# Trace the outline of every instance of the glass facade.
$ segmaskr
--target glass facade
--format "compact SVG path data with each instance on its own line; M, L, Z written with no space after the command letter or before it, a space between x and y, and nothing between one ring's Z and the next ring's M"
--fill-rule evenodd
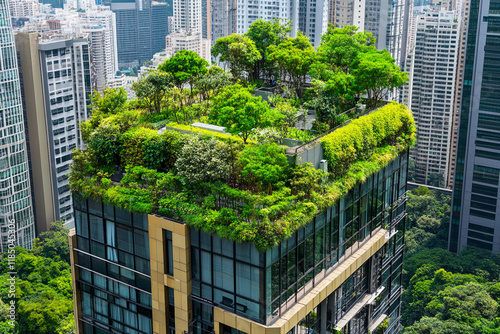
M471 4L465 63L463 93L458 142L456 172L453 194L451 220L448 246L450 251L457 252L469 245L481 248L496 253L500 252L500 243L494 241L500 237L500 230L496 227L500 222L500 217L496 213L498 207L499 175L498 162L500 158L500 123L497 116L500 111L499 83L498 78L500 74L500 39L498 35L498 1L490 0L472 0Z
M278 246L265 252L259 252L252 244L239 244L202 231L191 230L191 244L193 291L194 332L211 331L212 307L217 306L260 323L268 325L281 316L361 246L381 227L388 229L391 237L380 256L380 263L366 264L360 276L373 275L377 281L370 286L366 280L353 281L350 287L344 288L348 295L363 295L367 292L384 285L383 300L376 310L380 312L387 311L388 306L399 302L405 210L407 165L408 155L403 154L378 173L371 176L362 184L356 186L334 206L317 215L315 219ZM346 311L359 299L352 297L352 301L339 296L341 308ZM337 314L330 319L338 319L342 313ZM396 294L397 302L391 299Z
M152 333L152 311L148 224L147 215L132 214L126 210L103 204L102 202L89 199L84 199L75 193L74 200L77 246L76 253L77 257L75 266L78 272L77 285L81 300L81 310L80 319L83 324L83 333L88 334L113 332L122 333Z
M35 236L35 224L33 215L29 169L27 155L27 145L25 135L25 126L21 96L17 57L8 4L9 0L0 0L0 141L0 233L1 237L0 250L5 251L9 244L9 224L13 219L15 223L15 238L10 240L17 245L30 249Z
M385 231L385 244L353 273L311 313L294 327L289 334L302 333L308 328L310 334L326 327L331 331L340 322L344 333L366 333L372 323L390 312L391 318L387 333L397 333L399 325L403 244L405 223L406 183L408 156L407 151L383 169L356 186L335 205L317 215L313 221L298 230L289 238L274 248L261 252L251 243L238 243L192 228L188 234L191 260L190 267L192 292L185 297L191 305L187 310L192 310L188 333L214 334L214 306L264 325L271 325L302 298L320 284L325 277L337 269L376 234ZM79 316L84 333L152 333L152 299L148 225L148 217L74 195L73 200L76 228L75 268L77 272L77 292L81 301L81 312ZM179 267L180 235L178 231L170 231L162 227L164 267L160 269L162 282L180 277L183 272ZM183 312L181 295L169 285L165 290L166 331L172 334L176 331L176 313ZM226 334L245 334L223 323L219 331Z

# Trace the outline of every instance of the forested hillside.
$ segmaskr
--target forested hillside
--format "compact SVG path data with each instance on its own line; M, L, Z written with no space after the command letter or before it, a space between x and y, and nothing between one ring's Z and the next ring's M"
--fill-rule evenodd
M426 188L421 187L409 193L406 241L407 252L403 267L403 284L404 290L402 308L402 317L403 333L436 334L500 333L500 315L499 311L500 293L500 257L474 248L466 249L457 255L446 250L447 235L450 207L450 196L432 192Z
M9 323L8 315L11 298L9 296L9 285L5 284L12 271L9 267L7 252L2 254L0 264L0 282L0 333L31 334L71 334L75 332L75 324L74 320L69 248L68 243L68 230L62 226L62 223L54 223L50 230L41 234L35 241L33 250L29 251L20 247L16 247L15 269L16 275L16 293L15 300L17 320L13 328Z

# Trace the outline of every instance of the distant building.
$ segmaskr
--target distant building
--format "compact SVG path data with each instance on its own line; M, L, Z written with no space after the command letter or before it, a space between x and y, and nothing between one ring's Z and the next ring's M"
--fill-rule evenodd
M364 24L364 30L373 34L376 39L376 46L378 50L387 49L396 62L396 64L402 68L406 57L406 49L408 30L409 9L411 0L365 0L364 13L365 17Z
M33 177L34 202L38 232L48 230L52 221L64 220L67 227L74 227L74 219L71 194L69 188L68 174L72 159L72 150L83 146L78 124L88 118L88 108L90 104L91 84L90 57L88 35L45 35L40 38L38 33L17 33L16 39L23 78L23 93L26 103L27 128L30 145L30 159Z
M213 45L216 41L216 40L222 37L225 37L237 32L237 0L212 0L211 33L211 40Z
M328 22L336 27L342 28L345 26L354 26L358 27L361 32L365 29L365 9L366 5L365 1L370 1L368 0L329 0L329 18Z
M40 4L38 0L9 0L10 11L11 17L16 18L20 17L24 18L24 17L28 18L33 17L40 11Z
M450 155L448 178L446 183L448 187L452 187L454 183L457 153L458 146L459 124L464 79L465 67L465 57L467 42L467 33L470 9L470 4L471 0L465 0L460 8L459 15L462 18L460 32L460 41L458 58L457 63L457 72L455 93L454 110L452 128L452 137L450 146L451 150Z
M26 139L24 118L16 49L9 10L9 4L7 0L0 0L0 27L2 31L0 35L0 50L1 54L0 79L0 159L0 251L5 252L8 247L9 241L15 245L30 249L35 238L35 224L32 205L32 194L30 182L30 169L27 155L29 147Z
M150 60L154 53L158 52L165 49L165 37L168 32L168 18L169 8L168 4L149 0L137 0L133 1L119 0L113 0L110 4L111 10L116 14L117 44L118 64L123 67L139 65L146 61Z
M410 152L410 156L414 159L416 179L418 183L436 186L445 186L444 182L448 180L453 113L454 113L456 70L458 55L460 25L457 20L456 12L436 8L416 17L415 29L413 33L415 43L413 49L409 51L406 70L410 79L405 89L404 100L405 104L413 111L417 127L417 142L415 146Z
M172 56L176 53L181 50L189 50L197 53L200 57L211 63L210 41L206 39L203 39L201 34L197 34L189 35L183 32L166 35L166 53Z
M455 252L461 251L465 246L475 246L496 253L500 252L500 194L500 122L498 117L500 110L500 88L499 84L500 72L499 60L500 56L500 38L497 18L500 11L498 2L486 0L471 0L467 36L463 82L455 176L454 182L449 240L449 250Z

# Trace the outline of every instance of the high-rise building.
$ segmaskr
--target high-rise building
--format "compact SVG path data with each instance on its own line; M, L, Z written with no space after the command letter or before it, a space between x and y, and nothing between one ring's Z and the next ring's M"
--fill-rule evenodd
M174 10L174 26L175 32L185 32L191 34L202 33L202 0L174 0L173 4Z
M319 47L321 40L321 36L328 30L328 10L329 0L299 0L298 24L297 29L299 30L308 37L311 43L315 48ZM291 25L294 25L293 20ZM292 30L296 30L293 27Z
M213 0L211 4L212 6L212 11L211 22L212 26L211 31L211 42L214 43L221 37L225 37L237 32L237 0Z
M334 25L332 26L342 28L345 26L357 26L362 32L365 28L365 9L366 5L365 2L370 0L329 0L329 8L328 23Z
M91 54L91 62L97 75L95 77L95 85L93 88L101 91L110 86L110 84L115 78L116 73L118 70L118 58L116 32L116 21L115 14L106 7L96 7L85 12L81 17L81 22L77 24L83 27L82 31L89 34L89 39Z
M500 109L500 67L498 63L500 56L500 37L498 33L498 15L500 11L500 5L497 1L481 0L471 0L465 58L465 69L463 83L455 177L454 182L449 242L450 251L459 251L468 245L479 247L496 253L500 252L500 216L499 209L500 155L500 124L498 116Z
M16 50L12 27L8 0L0 0L0 50L1 54L0 61L0 193L0 249L3 253L7 249L9 242L30 249L35 237L35 224L32 205L32 194L30 182L30 171L27 154L28 146L25 134L25 125Z
M456 160L458 144L459 124L462 96L463 85L465 66L465 55L466 51L468 22L470 7L470 0L464 0L459 8L458 14L462 19L461 23L459 43L460 43L457 61L457 72L455 93L454 110L452 124L452 137L450 147L451 147L448 177L445 184L449 187L453 187L455 174Z
M406 55L406 47L408 31L408 24L410 1L406 0L366 0L365 5L365 11L364 30L373 34L376 39L376 46L378 50L387 49L396 62L396 64L402 68Z
M23 17L30 18L35 16L40 10L40 3L36 0L9 0L10 11L11 17Z
M209 40L211 39L212 33L212 13L211 0L202 0L202 38Z
M170 210L169 195L157 195L164 214L134 213L96 198L86 198L76 192L74 198L76 228L70 232L70 243L77 332L91 334L105 332L227 334L327 333L366 334L385 322L388 326L385 333L399 333L402 263L404 240L406 185L408 152L404 149L394 155L393 160L360 183L356 183L332 205L313 214L302 223L292 222L283 217L279 223L269 222L266 240L276 240L266 246L255 241L235 242L234 238L252 238L253 229L245 227L257 223L232 216L223 222L236 227L236 236L222 233L218 226L211 234L193 227ZM221 207L213 210L228 210L229 204L238 213L240 207L252 211L250 204L228 197L218 202ZM198 216L196 200L186 205L186 212ZM175 136L173 128L159 130L158 135ZM302 162L293 151L289 157L292 164ZM314 166L320 164L319 155L313 155ZM293 229L283 236L282 225ZM304 158L313 156L301 151ZM111 187L120 187L116 181ZM126 194L117 190L115 194Z
M169 7L167 3L162 3L150 0L137 0L133 1L119 0L108 1L106 4L110 5L111 9L116 15L117 48L118 62L120 66L132 66L139 65L146 61L150 60L155 53L165 49L165 37L168 31L168 17ZM200 26L201 24L201 8L200 10Z
M416 17L415 24L413 49L409 51L406 67L409 79L405 89L404 98L405 104L413 111L417 127L417 143L409 155L415 160L415 172L416 182L436 186L444 186L448 178L450 155L450 148L452 129L452 120L454 112L454 101L460 25L455 11L448 11L438 7Z
M328 10L329 0L292 0L271 2L263 0L237 0L236 9L237 9L236 30L237 34L243 34L247 32L252 23L259 19L270 21L274 19L280 19L284 22L291 21L292 25L291 36L296 36L299 30L309 37L311 43L314 47L318 47L321 41L321 36L327 31L328 25Z
M78 124L88 119L91 90L90 54L87 34L74 36L56 35L44 35L40 38L38 33L17 33L16 39L23 78L23 93L26 103L26 120L30 145L30 161L33 172L33 181L34 199L37 228L39 232L47 230L53 221L64 220L66 226L73 227L74 221L71 194L69 188L68 174L72 160L72 150L83 146Z

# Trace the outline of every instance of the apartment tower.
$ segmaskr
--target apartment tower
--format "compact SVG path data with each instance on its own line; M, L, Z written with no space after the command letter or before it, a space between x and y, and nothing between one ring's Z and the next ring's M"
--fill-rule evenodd
M25 122L24 118L16 49L12 28L8 0L0 0L0 50L1 54L0 61L0 150L0 251L6 251L9 243L31 249L35 234L35 224L32 205L32 194L30 182L30 170L28 162L28 144L25 136Z
M500 109L500 68L498 61L500 54L499 18L500 10L500 2L493 0L471 0L465 59L465 69L463 82L455 176L454 182L449 242L449 251L458 252L468 245L479 247L495 253L500 251L500 223L499 206L500 170L499 166L500 156L500 124L498 116Z
M39 33L17 33L16 40L23 78L23 93L26 103L26 118L30 148L30 161L33 172L33 183L35 211L38 231L44 231L50 228L50 223L57 220L63 220L70 229L74 226L74 216L68 178L72 157L72 150L83 146L78 124L88 119L92 77L90 69L90 59L88 34L71 36L50 34L39 37Z
M417 127L417 143L409 155L415 160L415 177L417 183L443 187L448 178L453 115L454 111L456 74L458 54L460 25L457 19L456 12L446 10L442 8L436 8L415 17L414 43L413 49L409 51L406 67L409 79L404 96L405 104L413 111Z

